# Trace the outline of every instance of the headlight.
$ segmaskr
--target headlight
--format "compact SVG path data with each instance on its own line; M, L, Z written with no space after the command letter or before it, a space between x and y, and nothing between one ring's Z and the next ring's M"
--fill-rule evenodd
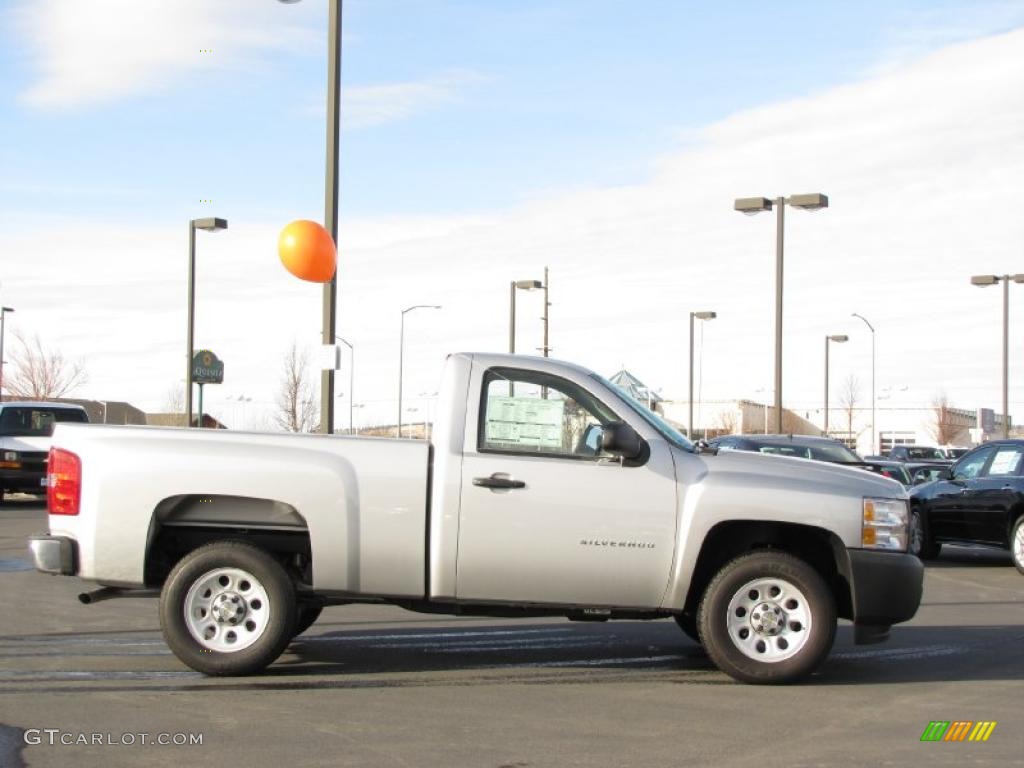
M901 499L864 498L863 503L862 536L862 546L867 548L906 551L908 539L908 501Z
M0 460L0 468L11 469L19 469L21 466L18 452L6 450L2 452L2 460Z

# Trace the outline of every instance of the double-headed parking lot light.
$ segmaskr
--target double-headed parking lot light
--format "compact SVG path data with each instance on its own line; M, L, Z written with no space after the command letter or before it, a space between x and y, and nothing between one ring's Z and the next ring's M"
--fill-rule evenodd
M773 200L763 197L739 198L734 201L734 210L750 215L775 208L777 216L776 233L776 278L775 301L775 394L776 426L777 432L782 433L782 332L783 310L783 262L784 240L784 210L787 204L793 207L809 210L826 208L829 204L828 197L821 193L808 193L783 197L778 197Z

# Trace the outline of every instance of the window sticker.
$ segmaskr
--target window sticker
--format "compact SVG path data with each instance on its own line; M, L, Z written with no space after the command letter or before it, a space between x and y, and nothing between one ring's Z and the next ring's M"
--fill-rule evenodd
M998 451L993 459L989 472L990 475L1010 475L1016 472L1022 453L1018 450L1011 449Z
M506 447L536 450L547 449L562 450L565 401L561 400L524 397L490 396L487 401L485 440L489 446Z

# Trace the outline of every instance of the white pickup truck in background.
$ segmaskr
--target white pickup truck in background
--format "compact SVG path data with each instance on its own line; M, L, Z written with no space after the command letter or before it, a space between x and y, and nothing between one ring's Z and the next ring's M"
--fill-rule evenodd
M160 618L167 643L182 662L209 675L257 673L277 658L295 635L309 627L325 605L378 601L432 613L535 617L553 614L587 620L674 618L722 670L739 680L757 683L791 682L812 672L829 654L839 618L852 619L856 643L885 640L892 624L912 618L921 600L922 566L907 550L907 495L898 483L866 472L807 460L734 452L704 452L601 377L581 367L548 359L494 354L456 354L447 359L432 441L330 436L240 433L187 429L58 425L49 464L49 533L29 539L38 570L81 577L105 586L84 600L160 589Z

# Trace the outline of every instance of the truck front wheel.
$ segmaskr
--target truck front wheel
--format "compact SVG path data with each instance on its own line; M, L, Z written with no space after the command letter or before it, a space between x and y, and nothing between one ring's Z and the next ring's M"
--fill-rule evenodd
M698 612L700 635L708 654L720 669L741 682L764 684L790 683L808 675L824 661L833 644L837 622L837 614L834 596L818 572L802 560L783 552L763 551L743 555L726 564L715 576L706 590Z
M160 622L166 642L178 659L191 668L208 675L245 675L260 671L277 659L293 636L296 619L296 597L292 581L280 563L261 549L240 541L221 541L202 546L187 555L173 568L164 585L160 601Z

